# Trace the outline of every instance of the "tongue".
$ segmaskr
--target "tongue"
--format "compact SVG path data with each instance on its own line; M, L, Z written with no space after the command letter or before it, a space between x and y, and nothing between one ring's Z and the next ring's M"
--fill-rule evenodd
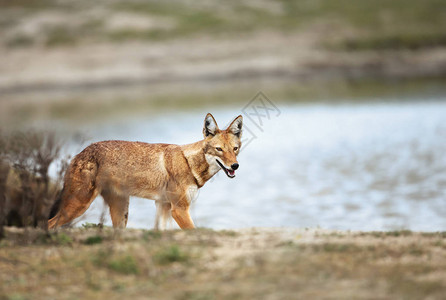
M235 171L233 170L228 170L228 175L229 173L232 177L234 175Z

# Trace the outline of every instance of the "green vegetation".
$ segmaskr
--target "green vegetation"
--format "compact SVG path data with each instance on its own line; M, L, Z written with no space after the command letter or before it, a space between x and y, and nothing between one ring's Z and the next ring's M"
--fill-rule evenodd
M88 14L91 5L84 1L77 2L48 0L44 1L9 1L1 0L0 6L6 21L10 10L14 12L15 19L39 13L46 10L57 11L64 14L76 14L80 20L86 20L85 24L66 27L66 23L46 25L43 35L44 44L50 47L71 45L75 43L96 40L120 42L124 40L160 40L189 37L199 35L219 35L232 36L265 30L283 32L301 32L321 28L333 32L323 37L322 43L339 49L358 50L419 49L446 45L445 33L446 23L444 8L446 4L445 0L400 0L388 1L384 0L372 1L329 0L315 1L311 0L249 1L238 1L234 0L218 2L199 1L192 3L177 0L165 2L152 0L146 1L133 0L125 1L100 2L96 5L104 10L101 18L93 14ZM169 26L158 25L139 28L126 27L110 29L105 25L113 14L124 12L132 14L138 17L153 18L162 18L168 21ZM18 31L17 36L9 37L6 45L13 47L26 47L32 45L33 40ZM14 27L13 19L5 23L8 27Z
M46 9L50 7L52 5L54 5L55 1L51 0L43 0L39 1L29 0L18 0L14 1L4 0L0 0L0 7L4 9L13 8L18 9L29 10Z
M11 48L17 48L28 47L34 44L35 42L31 35L24 34L20 33L10 38L6 41L6 45Z
M98 244L102 243L103 239L103 237L98 235L94 235L96 236L91 236L86 239L84 243L87 245L91 245Z
M109 268L117 272L124 274L138 274L139 270L137 264L135 260L132 256L128 255L125 255L112 260L108 263Z
M382 35L367 37L347 38L338 44L339 49L344 49L349 51L372 50L418 50L426 48L442 47L446 46L446 33L436 33L408 34L402 33L404 34L398 34Z
M154 258L156 262L163 265L168 264L174 262L184 262L188 260L189 256L182 251L180 249L178 245L171 245L159 251L155 254Z
M339 46L352 50L374 49L378 50L407 48L412 49L445 45L446 41L442 28L446 28L446 19L444 15L445 1L433 0L424 1L406 0L387 1L383 0L370 2L364 1L334 0L314 1L310 0L298 1L283 0L275 2L269 1L261 1L256 5L250 2L242 1L227 1L223 3L202 5L191 5L183 2L133 1L115 3L114 9L167 17L175 19L177 26L168 30L138 31L121 33L114 38L135 38L146 39L174 37L200 33L225 34L249 32L256 30L274 30L285 31L302 30L308 26L323 25L334 26L333 30L337 31L335 35L342 37ZM355 29L355 37L348 39L342 39L343 31L347 29Z
M162 237L162 233L160 231L156 230L146 230L148 231L144 231L143 235L143 239L150 242L150 241L154 240L159 239Z
M103 228L103 224L100 223L98 224L87 222L86 222L81 225L82 227L82 228L86 229L90 229L95 228L101 229Z
M383 237L381 238L392 236L396 237L401 236L410 236L414 233L412 231L408 230L398 230L396 231L376 231L360 233L360 235L372 235L375 237Z
M62 233L50 235L51 239L52 242L57 244L58 245L64 246L72 244L73 242L72 238L68 235L62 232Z
M46 33L46 45L51 47L52 46L57 46L66 45L71 46L75 44L77 40L76 35L77 34L73 32L73 30L65 26L57 26L50 28Z

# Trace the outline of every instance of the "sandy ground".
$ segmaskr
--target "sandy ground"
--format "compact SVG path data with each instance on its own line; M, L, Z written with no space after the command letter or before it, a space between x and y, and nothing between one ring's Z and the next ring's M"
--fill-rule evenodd
M101 229L72 229L47 236L41 231L6 228L6 238L0 242L0 297L6 299L116 299L124 296L140 299L297 299L443 299L446 289L446 235L442 233L418 233L407 231L383 232L345 232L317 229L269 228L255 228L230 231L215 231L204 229L189 231L174 231L160 232L132 229L116 232L109 228Z
M0 64L0 93L5 97L12 94L60 90L66 91L99 87L143 85L168 82L220 81L261 77L285 78L319 78L332 79L340 77L353 79L375 77L401 78L436 77L444 75L446 68L446 52L442 49L431 49L422 51L373 52L349 53L325 50L316 43L318 34L314 32L283 34L260 32L253 35L218 39L210 37L147 43L137 42L113 45L107 44L80 45L75 47L15 49L3 49Z

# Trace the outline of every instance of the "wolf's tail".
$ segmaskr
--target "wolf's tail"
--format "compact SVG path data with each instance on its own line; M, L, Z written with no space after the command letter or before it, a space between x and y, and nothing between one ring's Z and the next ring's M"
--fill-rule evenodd
M96 178L99 165L97 157L96 157L98 144L93 144L86 148L73 159L64 178L64 187L54 204L50 214L51 216L48 225L50 229L53 228L64 225L83 214L88 208L98 193L96 186Z
M47 219L51 219L56 216L56 214L60 211L62 200L62 195L64 192L64 188L60 191L59 191L55 201L54 201L50 211L49 218Z

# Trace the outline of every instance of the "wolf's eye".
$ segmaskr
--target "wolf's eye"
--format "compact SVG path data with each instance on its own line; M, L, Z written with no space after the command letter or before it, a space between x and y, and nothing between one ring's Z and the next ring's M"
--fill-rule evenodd
M222 148L218 147L216 147L216 150L219 151L223 151Z
M234 151L237 151L239 148L238 147L234 147Z

